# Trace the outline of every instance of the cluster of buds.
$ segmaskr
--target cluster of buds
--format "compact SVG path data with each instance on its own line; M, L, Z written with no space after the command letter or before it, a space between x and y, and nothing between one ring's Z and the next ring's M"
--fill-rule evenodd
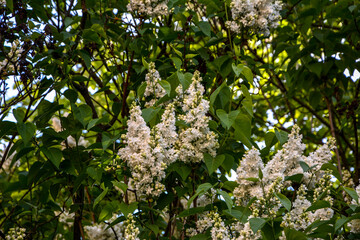
M139 240L138 236L139 232L139 230L135 225L136 221L134 219L132 214L130 213L129 213L125 222L126 227L125 230L125 236L124 234L125 239L130 240Z
M5 239L8 240L20 240L25 239L26 235L26 229L24 228L10 228Z

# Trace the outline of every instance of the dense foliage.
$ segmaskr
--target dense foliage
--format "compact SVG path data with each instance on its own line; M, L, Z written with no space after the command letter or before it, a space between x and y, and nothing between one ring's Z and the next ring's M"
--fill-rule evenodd
M358 136L360 82L356 73L360 66L360 8L357 0L286 0L282 1L262 0L129 0L79 0L0 0L0 237L4 239L351 239L360 239L360 186L360 162ZM230 180L235 170L236 181Z

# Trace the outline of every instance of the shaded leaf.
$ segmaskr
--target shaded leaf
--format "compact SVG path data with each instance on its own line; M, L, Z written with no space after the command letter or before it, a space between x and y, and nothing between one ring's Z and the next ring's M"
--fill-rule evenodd
M225 158L225 155L217 155L215 158L210 155L211 154L205 153L204 156L204 161L208 170L210 176L221 164L222 164Z

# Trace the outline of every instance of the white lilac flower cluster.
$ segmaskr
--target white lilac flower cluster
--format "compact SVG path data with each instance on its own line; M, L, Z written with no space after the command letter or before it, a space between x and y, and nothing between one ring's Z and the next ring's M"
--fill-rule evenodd
M199 219L196 223L196 229L194 228L190 228L186 230L186 232L187 236L191 237L204 232L211 228L210 233L211 231L211 236L213 240L230 240L230 237L229 232L223 221L220 216L216 211L210 211L210 212L202 214Z
M360 233L360 219L352 219L354 220L350 221L349 228L350 226L350 232L355 233ZM360 184L355 188L356 194L360 197ZM354 199L351 202L351 204L355 205L360 206L359 202L356 202ZM360 201L360 199L359 197L359 201Z
M140 231L138 230L140 229L135 226L135 221L132 214L129 213L125 222L126 228L125 227L124 239L129 240L141 240L138 237Z
M331 219L334 213L331 208L326 208L318 209L314 212L306 210L313 204L306 198L308 188L303 184L302 184L297 191L297 196L294 202L293 202L291 211L290 211L284 215L282 223L281 222L282 227L288 227L293 228L297 230L304 230L312 223L318 220L322 220L322 221ZM322 199L328 201L332 206L333 200L329 195L330 188L332 183L330 182L331 176L329 172L320 179L318 187L314 191L313 198L314 203L320 196L320 195L325 193L325 197Z
M109 223L105 223L103 222L94 224L90 226L91 225L84 226L84 233L86 237L86 239L93 240L98 240L115 239L116 235L119 239L123 239L124 225L122 222L114 225L113 224L112 228L108 228L110 222L112 222L116 220L118 216L115 213L110 220L109 218ZM74 213L70 213L67 211L63 211L65 212L55 212L56 215L59 216L59 222L63 224L66 229L66 231L70 231L73 225L73 223L75 215ZM60 240L65 240L66 238L61 234L57 234L55 238L55 239Z
M251 28L255 32L266 35L270 34L270 29L274 28L278 26L278 22L281 18L279 13L282 7L282 2L275 0L232 0L230 5L233 20L226 23L230 30L239 33L242 28Z
M0 7L6 7L6 0L0 0Z
M108 228L108 224L102 222L102 223L97 224L90 226L86 226L84 227L84 231L87 237L87 239L92 240L100 240L115 239L117 236L117 239L123 239L123 232L124 230L123 223L119 223L115 225L111 228ZM117 216L115 215L109 220L111 221L115 220Z
M3 73L14 72L16 67L16 63L21 56L24 51L20 46L20 43L18 39L14 40L11 46L10 52L8 53L6 58L2 61L0 61L0 74Z
M129 4L127 6L127 10L130 12L136 12L140 14L144 14L155 17L157 16L168 15L168 5L167 7L168 0L130 0Z
M155 65L152 61L149 65L149 73L147 73L145 78L146 82L146 88L144 94L145 97L151 96L155 96L151 99L151 101L145 103L145 107L149 107L154 105L158 100L164 96L165 96L166 92L162 86L160 84L161 78L159 72L155 69Z
M177 101L181 102L182 109L184 114L179 115L179 119L185 122L185 123L191 127L180 129L177 144L179 148L179 160L186 162L199 162L203 160L203 153L208 153L214 157L216 156L216 150L219 146L216 138L217 138L216 134L209 129L208 124L210 118L206 114L208 113L210 105L208 100L203 99L204 88L201 83L202 79L199 72L195 70L192 80L192 82L188 89L184 91L181 85L176 89L178 96Z
M259 194L257 196L262 193L259 189L259 183L253 184L248 178L256 177L256 173L260 169L263 174L263 178L262 182L266 183L263 188L267 191L271 184L279 178L279 177L283 179L287 176L292 176L298 174L303 174L303 181L308 185L313 187L316 182L321 178L324 173L324 171L320 169L323 164L330 161L332 156L331 151L334 147L334 140L330 139L327 144L325 144L319 148L314 152L309 154L309 156L303 156L305 146L302 142L302 135L299 133L300 129L296 124L292 129L291 133L288 136L288 141L284 144L282 149L278 151L272 159L264 166L260 157L260 154L258 150L254 148L247 153L242 160L238 169L238 182L242 188L249 186L253 187L246 190L240 189L234 191L240 194L243 190L247 193L253 192ZM309 166L311 170L304 172L300 164L302 162L306 163ZM291 182L284 182L285 186Z
M242 240L257 239L261 239L261 231L256 231L258 232L254 233L251 228L248 220L245 224L240 222L236 222L231 225L231 231L233 236L232 240ZM249 216L249 218L253 218L253 216Z
M119 154L120 158L126 161L133 175L128 184L137 191L137 197L152 196L157 197L164 191L164 185L160 182L165 176L165 169L172 163L178 160L188 163L197 163L203 160L203 154L208 153L215 157L218 146L217 137L209 128L208 125L210 118L206 115L209 110L209 102L203 98L204 88L201 84L201 79L200 74L197 70L192 78L192 82L187 90L183 91L181 86L176 89L177 97L172 101L168 102L161 117L161 121L152 128L148 127L142 115L141 107L134 105L131 107L127 134L122 136L125 147L119 150ZM147 82L146 95L158 99L164 93L157 87L162 87L158 83L161 79L153 64L150 64L150 72L146 80ZM175 124L177 120L183 121L185 127L177 129ZM180 109L180 106L182 111L177 115L176 109Z
M248 218L258 217L274 219L281 206L280 201L275 195L281 192L284 188L289 187L290 181L285 181L285 177L300 174L304 175L302 179L303 183L296 192L296 198L292 205L292 209L283 216L282 227L289 227L298 230L305 230L312 223L318 220L330 220L335 212L330 208L317 209L316 211L305 211L313 204L307 198L308 192L313 192L312 198L314 203L318 200L324 200L330 203L330 207L333 203L333 199L330 195L330 189L332 185L330 172L326 170L321 170L321 166L325 163L330 161L332 156L331 151L334 147L334 141L332 140L307 156L303 156L305 146L302 142L302 138L299 127L295 125L288 137L288 141L283 146L265 166L258 150L253 148L245 154L237 170L238 177L237 179L238 187L236 187L233 193L238 204L247 204L249 200L255 197L250 206L253 215ZM240 235L238 239L256 239L261 236L254 236L252 232L247 228L246 224L237 223L233 226ZM310 169L304 172L300 162L306 163ZM311 191L307 190L311 187Z
M156 145L154 139L151 135L151 131L144 120L141 114L142 114L141 110L139 106L132 106L130 113L130 118L128 121L128 131L126 136L122 136L123 141L126 145L126 147L119 150L119 156L128 163L129 166L132 173L132 179L130 179L129 185L133 188L137 190L139 196L146 195L159 196L165 186L160 182L165 176L165 171L166 163L156 158L153 152L152 146Z
M20 240L25 239L26 235L26 229L24 228L10 228L5 238L7 240Z

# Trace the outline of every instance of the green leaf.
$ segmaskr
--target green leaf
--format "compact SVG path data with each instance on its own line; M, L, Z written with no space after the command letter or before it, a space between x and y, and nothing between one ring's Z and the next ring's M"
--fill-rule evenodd
M288 138L288 134L284 131L276 129L275 130L275 134L281 145L282 145L287 142Z
M80 55L84 61L87 68L90 68L91 66L91 59L88 52L84 50L80 50Z
M210 111L213 112L214 112L214 110L213 106L216 99L216 98L222 89L222 87L223 89L226 85L227 87L226 82L225 80L211 95L210 98Z
M232 66L232 67L235 74L238 78L239 77L241 73L250 84L253 84L253 74L250 68L247 67L242 64L238 64L237 67L234 63Z
M296 175L289 176L285 176L284 181L292 181L297 183L301 183L303 176L303 174L294 174Z
M221 195L224 199L229 211L230 212L231 212L233 204L233 202L230 196L227 192L221 190L217 190L217 193Z
M338 231L341 227L352 219L351 217L343 217L341 218L336 220L334 227L334 231L337 232L337 229Z
M359 200L359 196L358 196L356 191L354 189L347 187L343 187L343 190L347 192L358 204Z
M267 132L265 135L265 141L266 147L270 148L269 149L274 145L275 145L277 141L278 141L274 132Z
M155 207L157 209L162 210L168 206L173 202L175 198L175 194L172 192L168 192L170 193L162 193L159 197L156 202L158 202L157 203Z
M17 126L14 122L8 121L1 121L0 124L0 137L1 139L4 135L8 135L8 133L16 129L17 127Z
M242 143L250 149L252 146L252 144L250 140L251 132L251 118L246 114L239 114L235 120L234 124L232 126L234 127L235 131L234 136L236 140L241 141L241 143Z
M260 167L258 170L258 175L260 180L264 179L263 178L263 173Z
M72 104L73 111L76 118L79 122L81 122L84 127L86 127L86 126L92 118L92 112L91 108L87 105L83 104L77 107L75 104Z
M100 168L96 169L93 167L88 167L87 170L88 175L99 183L101 183L102 174L102 170Z
M22 108L19 107L13 110L13 114L18 123L23 122L23 121L25 117L25 110Z
M226 172L230 173L231 170L234 164L235 159L234 158L233 156L229 154L225 154L225 158L221 166L226 170Z
M100 45L102 45L102 43L99 36L98 35L94 30L90 29L85 29L83 33L83 37L86 41L87 42L94 42Z
M225 181L222 187L222 189L225 189L231 192L233 192L235 188L239 185L236 181Z
M190 240L207 240L208 238L208 236L204 234L198 234L190 238Z
M304 172L306 172L310 170L311 169L308 164L303 161L299 161L299 163Z
M231 210L231 212L228 210L224 210L223 212L237 219L241 222L244 223L246 223L248 218L251 214L251 212L248 207L236 207L236 210L235 208Z
M295 240L293 239L300 240L306 240L308 239L305 234L301 232L294 229L285 229L285 233L286 237L287 240Z
M163 87L166 92L169 97L171 92L171 87L170 83L164 80L160 81L159 84Z
M13 12L13 0L6 0L6 7L9 8L10 11Z
M143 66L147 69L149 69L149 63L147 62L146 61L144 57L142 57L142 62Z
M191 85L192 81L192 74L190 73L185 73L185 74L179 71L178 70L177 74L179 81L182 84L183 90L184 91Z
M108 190L107 186L100 195L96 197L96 199L94 201L93 207L94 209L96 205L104 198L108 191Z
M113 185L114 185L122 190L124 194L126 193L128 186L129 185L124 184L126 183L115 181L116 180L112 181Z
M239 115L240 111L238 110L232 111L228 114L222 109L218 109L216 112L217 116L219 117L224 128L228 129L232 126L235 121L236 117Z
M146 82L143 82L138 88L137 93L137 97L140 99L143 97L147 86Z
M204 153L204 161L208 170L210 176L215 170L219 169L218 168L223 162L225 158L225 155L218 155L214 158L209 154L208 153Z
M104 208L102 208L101 212L100 212L98 221L100 221L98 222L106 220L110 218L111 218L111 217L113 213L113 208L111 204L107 204Z
M158 226L154 224L147 224L149 225L145 225L156 235L158 235L159 231L159 226Z
M187 209L181 212L178 216L178 217L183 218L181 217L186 217L197 214L202 213L204 211L205 207L195 207L197 208L193 208Z
M112 111L114 115L118 115L120 112L122 108L122 106L121 102L116 102L114 101L112 105Z
M124 215L126 217L129 215L127 214L132 214L137 208L138 203L136 202L132 203L128 205L125 203L123 202L119 204L119 208L120 210Z
M174 57L169 58L172 60L174 64L176 69L179 70L180 70L182 65L182 60L180 58Z
M332 170L332 174L341 182L342 182L342 179L338 171L337 167L330 163L326 163L321 166L321 170Z
M316 108L319 104L321 100L322 96L320 92L318 91L313 91L311 92L310 93L309 100L309 104L316 109Z
M115 140L108 132L103 132L102 135L102 144L103 150L107 149Z
M291 210L291 201L284 195L280 193L275 193L275 195L280 201L283 206L289 211Z
M144 119L146 123L147 123L153 120L159 112L160 110L160 108L154 108L150 107L150 108L143 109L142 112L142 116Z
M71 89L67 89L64 93L63 95L72 103L75 103L78 97L78 95L76 91Z
M205 193L210 189L212 188L212 185L209 183L205 183L200 185L199 185L194 195L189 199L187 204L189 208L194 199L198 196L200 197L201 196Z
M258 230L262 229L266 222L266 220L261 218L252 218L249 220L250 226L250 227L255 234Z
M25 144L29 143L36 131L36 127L33 123L27 122L28 123L23 123L19 122L17 126L18 131L22 138Z
M306 211L313 211L318 209L327 208L331 207L330 203L328 201L322 200L318 200L320 201L317 201L310 206Z
M62 157L62 153L61 150L54 148L48 148L42 147L41 150L45 155L56 167L57 168L59 168Z
M210 37L211 35L211 27L209 23L210 22L200 21L202 22L198 22L198 25L200 29L205 35Z
M15 158L15 161L24 156L28 153L34 150L36 148L32 147L25 147L23 148L18 152L16 154L14 158Z
M249 114L252 118L253 116L252 99L250 94L247 88L243 83L241 86L241 88L242 92L245 97L242 102L242 104L245 109Z

